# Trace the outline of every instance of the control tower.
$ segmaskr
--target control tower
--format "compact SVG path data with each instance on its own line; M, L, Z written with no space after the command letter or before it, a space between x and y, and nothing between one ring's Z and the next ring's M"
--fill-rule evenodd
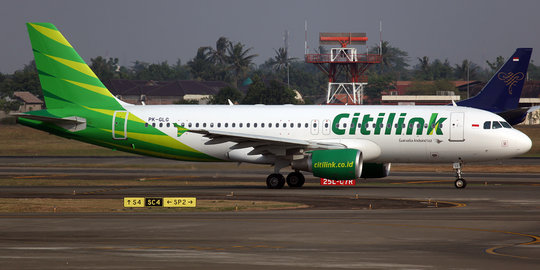
M363 74L371 64L376 64L381 62L381 55L377 54L367 54L367 46L365 54L358 53L357 48L347 46L352 45L366 45L367 40L366 33L319 33L319 45L339 45L342 47L331 48L330 54L305 54L305 62L316 64L318 68L328 76L328 81L327 104L363 104L364 87L367 85L367 76Z

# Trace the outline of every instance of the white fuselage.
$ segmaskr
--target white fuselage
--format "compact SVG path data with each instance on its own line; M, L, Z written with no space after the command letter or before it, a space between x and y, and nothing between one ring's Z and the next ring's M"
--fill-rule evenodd
M472 108L455 106L335 106L313 105L236 105L232 106L220 105L150 105L148 106L125 106L128 111L186 145L221 160L230 160L227 154L236 142L225 142L217 144L205 144L209 139L200 134L189 132L177 137L177 130L172 123L182 125L189 130L225 131L241 134L312 141L341 143L350 148L357 148L364 153L364 162L386 163L391 162L456 162L460 160L467 162L508 158L527 152L531 146L531 141L524 133L512 128L484 129L484 123L488 121L505 122L502 118L492 113Z

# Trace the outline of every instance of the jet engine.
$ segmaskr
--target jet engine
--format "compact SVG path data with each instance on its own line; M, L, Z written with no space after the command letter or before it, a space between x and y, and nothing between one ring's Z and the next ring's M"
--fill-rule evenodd
M324 178L336 180L348 180L357 179L361 177L363 163L362 152L356 149L334 149L330 150L319 150L311 151L307 157L299 160L294 160L291 164L292 169L312 172L314 176Z
M387 177L390 173L391 163L364 163L363 166L362 172L360 178L382 178Z

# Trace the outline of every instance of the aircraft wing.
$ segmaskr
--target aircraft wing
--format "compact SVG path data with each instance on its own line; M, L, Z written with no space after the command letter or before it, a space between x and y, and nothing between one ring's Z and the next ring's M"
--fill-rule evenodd
M232 149L238 149L251 147L255 148L251 154L272 154L278 156L284 156L289 154L293 154L299 150L336 149L342 149L347 148L344 144L333 142L319 142L307 140L284 138L270 136L249 134L233 132L213 130L199 129L193 130L186 131L188 132L202 134L211 139L204 144L210 145L228 142L234 142L238 143Z

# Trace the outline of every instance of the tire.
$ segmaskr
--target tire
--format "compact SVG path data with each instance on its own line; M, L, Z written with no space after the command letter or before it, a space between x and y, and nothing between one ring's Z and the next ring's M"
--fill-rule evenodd
M267 178L266 182L267 184L267 188L270 189L282 189L285 183L285 179L283 175L279 174L270 174Z
M302 173L298 172L293 172L289 174L286 179L287 185L292 188L302 187L305 182L305 178Z
M465 188L467 184L468 183L464 180L466 179L458 178L460 179L456 179L455 183L454 183L456 188L461 189Z

